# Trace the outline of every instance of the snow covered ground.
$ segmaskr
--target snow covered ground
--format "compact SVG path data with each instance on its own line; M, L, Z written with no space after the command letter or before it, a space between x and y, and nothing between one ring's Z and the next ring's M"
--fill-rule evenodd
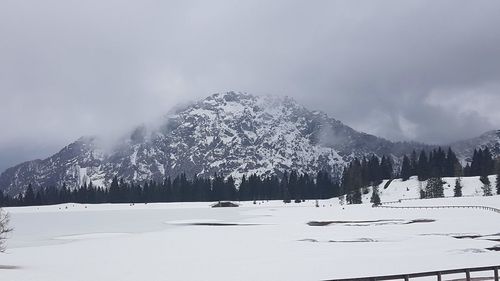
M402 273L500 264L500 252L486 249L500 244L493 239L500 239L500 214L491 211L472 209L398 209L372 208L370 204L341 206L338 199L319 201L320 207L316 208L314 201L286 205L278 201L252 203L246 201L238 208L210 208L208 203L139 204L111 204L89 205L70 204L38 207L8 208L15 231L8 241L8 251L4 254L0 254L0 280L35 280L39 281L76 280L313 280ZM405 200L390 206L471 204L500 207L500 196L415 200ZM405 182L396 180L385 190L381 187L382 201L392 201L402 198L418 197L418 183L415 179ZM473 178L464 180L464 196L482 189ZM319 222L325 226L309 226L310 221ZM468 235L478 235L483 237L471 238L459 238ZM4 269L1 266L14 266L18 268Z

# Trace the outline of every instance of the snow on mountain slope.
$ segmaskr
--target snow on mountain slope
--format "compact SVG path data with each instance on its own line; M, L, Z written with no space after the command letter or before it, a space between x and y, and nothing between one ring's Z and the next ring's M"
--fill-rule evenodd
M168 176L173 177L184 172L190 177L195 176L209 177L216 173L234 177L238 181L242 175L251 173L280 175L285 170L312 173L324 170L339 178L343 169L353 158L374 154L378 156L390 155L397 164L401 156L415 150L433 148L424 144L391 141L357 131L321 112L309 110L287 97L269 96L258 96L242 93L229 92L221 94L215 94L185 107L164 117L159 127L139 126L109 149L103 149L99 137L82 137L47 159L26 162L8 169L0 175L0 188L12 196L22 192L31 183L34 187L45 186L60 186L64 183L73 188L89 182L101 186L108 185L115 175L127 181L162 180ZM463 148L463 155L469 152Z
M83 180L88 180L87 174L95 175L93 180L97 182L103 179L101 174L99 173L105 157L103 151L95 143L95 138L87 137L82 137L73 143L65 147L59 152L51 157L43 160L39 160L29 161L8 169L0 175L0 188L11 194L15 194L31 183L35 186L45 183L61 183L66 182L75 185L81 185Z
M84 181L105 185L116 175L127 181L160 180L167 176L175 176L183 172L190 176L198 175L206 177L218 172L238 179L244 174L279 174L285 170L313 173L323 169L339 177L344 166L354 158L374 153L378 155L390 154L393 149L408 152L414 147L409 144L395 143L370 135L358 132L321 112L310 111L289 98L272 96L254 96L249 94L229 92L224 94L216 94L186 107L166 117L158 128L152 130L142 126L137 128L126 138L121 140L112 150L105 152L99 147L99 138L82 138L47 159L27 162L7 170L0 177L0 187L10 194L16 194L31 183L35 186L60 185L64 182L70 187L81 185Z
M474 149L481 148L481 149L488 148L494 158L500 157L500 130L493 130L485 133L478 137L462 141L456 142L451 145L452 149L457 153L457 155L463 164L467 163L472 161L472 157Z

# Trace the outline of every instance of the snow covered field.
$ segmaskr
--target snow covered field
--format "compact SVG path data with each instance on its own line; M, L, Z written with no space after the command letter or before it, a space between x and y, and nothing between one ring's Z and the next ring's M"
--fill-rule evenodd
M124 204L80 205L76 204L36 207L7 208L11 215L11 225L16 229L8 241L8 251L0 256L0 266L15 266L15 269L0 269L0 280L35 280L39 281L76 280L313 280L402 273L500 264L500 252L486 249L500 244L492 239L500 239L500 214L491 211L471 209L441 209L433 210L372 208L370 204L341 206L338 199L320 201L320 207L316 209L314 201L286 205L277 201L256 203L245 202L238 208L210 208L208 203L138 204L132 206ZM473 204L500 208L500 196L401 201L393 206ZM382 201L397 199L408 193L407 186L413 184L411 180L404 183L395 181L384 191L381 185ZM477 184L472 180L464 189L464 194L471 193ZM325 226L309 226L310 221L321 222ZM466 235L481 235L476 238L455 238Z

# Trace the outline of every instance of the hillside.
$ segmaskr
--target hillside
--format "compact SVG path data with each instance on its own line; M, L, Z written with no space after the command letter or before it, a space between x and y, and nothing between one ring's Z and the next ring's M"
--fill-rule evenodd
M426 181L418 181L417 177L413 176L408 181L403 181L400 179L395 179L391 181L387 188L384 188L389 180L384 180L379 186L379 194L382 203L387 202L394 202L400 200L404 200L405 205L409 200L420 199L420 190L426 187ZM464 198L483 196L482 184L477 175L473 177L461 177L462 193ZM454 189L456 177L443 177L442 180L446 183L443 185L444 191L444 197L454 197ZM367 193L362 196L363 203L369 203L372 193L371 186L365 189ZM495 192L496 175L489 175L489 179L492 185L493 193ZM420 204L423 200L417 200Z
M46 159L29 161L8 169L0 175L0 189L12 196L25 190L30 183L35 187L68 185L71 189L92 181L94 186L108 186L113 177L117 176L127 181L142 182L148 180L162 181L167 177L174 177L184 172L189 177L211 177L216 173L235 178L237 183L244 174L279 175L285 171L314 174L321 170L330 173L334 179L339 179L345 166L356 157L375 155L379 157L389 156L398 168L401 156L415 150L430 149L435 146L408 142L395 142L357 131L322 112L308 110L289 97L269 96L258 96L242 93L229 92L221 94L215 94L197 102L193 103L165 116L157 126L139 126L109 148L102 145L99 137L82 137ZM476 139L454 143L453 147L463 164L469 159L473 150L478 147L490 146L494 156L498 155L500 143L499 132L490 132Z
M256 96L240 93L229 92L224 94L215 94L164 117L160 125L155 127L141 126L135 129L109 150L102 149L98 137L82 137L47 159L26 162L6 170L0 177L0 188L12 195L24 190L30 183L36 186L59 186L65 183L72 188L92 181L94 185L107 185L115 174L126 181L162 180L168 176L172 177L184 172L190 177L195 175L207 177L220 172L226 176L232 175L237 181L243 174L279 174L285 171L295 170L299 172L315 173L320 170L327 171L338 178L346 164L354 158L372 154L379 155L392 155L395 161L403 154L428 146L412 143L396 143L364 133L358 132L321 112L308 110L290 98L273 96Z

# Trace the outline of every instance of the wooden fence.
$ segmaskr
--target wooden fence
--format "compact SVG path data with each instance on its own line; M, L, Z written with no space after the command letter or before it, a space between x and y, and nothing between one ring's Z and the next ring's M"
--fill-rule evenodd
M436 198L404 198L394 201L390 201L382 202L382 204L395 204L400 203L403 201L421 200L437 199L444 198L454 198L471 197L478 197L475 195L464 195L460 197L451 196L447 196Z
M494 279L495 281L499 281L499 271L500 265L495 266L480 267L470 268L466 268L447 270L434 271L403 274L389 275L381 276L361 277L357 278L335 279L329 279L325 281L365 281L388 280L403 280L407 281L411 278L430 277L436 277L437 281L442 281L442 275L459 274L464 274L463 280L470 281L475 279L470 277L472 272L491 272L492 274L491 279ZM481 280L485 280L482 277Z
M492 207L484 206L464 205L463 206L457 205L453 205L433 206L391 206L379 205L375 207L382 208L405 209L438 209L455 208L476 209L481 209L495 212L500 214L500 209L499 209Z

